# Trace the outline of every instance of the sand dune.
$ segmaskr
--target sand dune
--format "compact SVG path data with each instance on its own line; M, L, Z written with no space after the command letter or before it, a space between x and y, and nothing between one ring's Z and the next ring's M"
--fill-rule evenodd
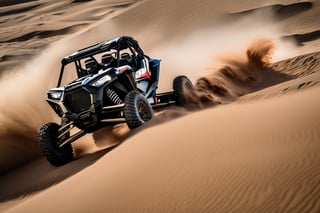
M37 54L51 43L60 39L65 35L74 32L99 20L109 14L111 14L134 3L134 0L112 1L95 0L94 2L88 1L57 1L53 2L44 0L39 1L31 0L26 0L22 1L2 1L0 4L0 18L1 16L0 26L4 29L0 36L0 55L1 59L0 68L1 71L11 69L20 65L31 58L29 57Z
M133 137L116 149L106 155L91 166L75 176L49 189L30 200L14 208L10 212L31 211L40 212L65 211L85 211L137 212L148 211L167 212L171 211L184 212L222 212L231 211L250 212L291 211L298 212L302 211L315 212L319 209L318 197L320 190L318 183L319 179L319 133L320 123L317 114L320 102L314 98L319 92L319 87L280 98L247 104L239 104L202 111L145 131ZM60 195L67 191L69 199ZM313 103L308 105L308 110L305 110L305 103ZM176 128L180 126L185 128Z
M319 2L284 0L264 2L247 0L242 2L205 0L200 2L189 0L134 1L92 0L54 1L40 0L0 1L0 26L4 29L0 37L0 99L0 211L17 212L159 212L320 212L320 193L319 146L320 136L319 101L320 69ZM44 101L46 90L54 86L57 79L60 59L71 52L96 42L113 38L122 35L130 35L136 38L147 54L162 59L159 91L171 90L173 77L182 74L189 76L196 85L196 90L212 102L222 102L218 106L191 112L185 109L174 107L158 113L155 119L143 127L131 132L123 125L102 130L93 136L89 135L75 144L76 160L62 167L57 168L50 165L40 155L37 140L38 129L44 122L58 120ZM194 102L203 109L203 98L196 97Z

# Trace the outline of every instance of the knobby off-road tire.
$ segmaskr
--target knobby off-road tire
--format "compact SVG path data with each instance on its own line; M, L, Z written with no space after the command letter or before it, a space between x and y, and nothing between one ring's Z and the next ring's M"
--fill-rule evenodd
M71 144L64 145L63 147L59 147L58 144L58 131L61 126L55 123L48 123L46 124L40 128L39 138L39 142L40 148L44 156L52 165L56 166L60 166L65 164L73 160L73 150Z
M150 104L146 98L140 93L136 91L130 91L125 98L125 101L124 114L128 127L131 129L137 128L153 118L154 114L153 110Z
M182 75L176 77L173 82L173 89L176 101L176 105L184 107L188 104L186 99L185 95L188 91L188 90L190 91L194 89L194 87L191 81L186 76Z

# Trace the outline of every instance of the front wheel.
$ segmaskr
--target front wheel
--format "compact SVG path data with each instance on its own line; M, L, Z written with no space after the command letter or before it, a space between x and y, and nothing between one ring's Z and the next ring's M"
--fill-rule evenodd
M62 147L59 147L59 138L58 140L59 129L61 126L55 123L48 123L46 124L40 128L39 137L39 142L40 148L44 156L52 165L56 166L60 166L72 161L73 157L73 150L71 144L67 144Z
M127 94L127 95L125 99L125 103L124 114L128 127L131 129L137 128L153 118L154 114L153 110L150 104L146 98L140 93L136 91L132 91Z

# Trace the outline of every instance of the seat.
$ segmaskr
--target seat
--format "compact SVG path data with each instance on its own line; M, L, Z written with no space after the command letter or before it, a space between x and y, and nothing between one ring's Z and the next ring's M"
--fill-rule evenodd
M90 74L96 74L98 70L98 66L96 61L94 59L90 58L88 59L86 59L84 63L85 63L85 67L89 75Z
M88 59L86 59L85 62L85 67L88 71L89 70L94 67L95 67L96 64L94 60L90 58Z
M102 55L101 60L101 62L107 66L107 67L111 67L115 66L115 61L116 61L114 57L113 58L112 54L104 54L106 55Z
M120 57L120 63L119 65L121 66L128 65L132 67L131 60L132 62L132 59L129 53L122 53Z
M130 54L125 52L126 53L122 53L121 56L121 60L126 60L130 61L131 59L131 58Z

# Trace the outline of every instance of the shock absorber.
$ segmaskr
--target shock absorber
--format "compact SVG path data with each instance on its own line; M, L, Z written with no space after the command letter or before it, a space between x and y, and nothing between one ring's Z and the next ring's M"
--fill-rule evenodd
M115 91L109 88L110 89L107 89L106 93L111 102L116 105L119 104L123 103L122 102L122 101L118 95Z

